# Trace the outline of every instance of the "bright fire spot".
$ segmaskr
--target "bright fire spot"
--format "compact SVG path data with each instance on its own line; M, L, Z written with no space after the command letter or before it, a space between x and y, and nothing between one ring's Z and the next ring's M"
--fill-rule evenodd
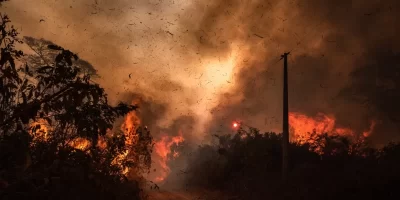
M38 119L35 121L30 123L29 126L30 132L34 138L35 139L40 139L47 140L49 128L49 125L47 121L43 119Z
M72 147L76 149L82 150L83 151L87 149L91 146L91 142L89 140L82 138L77 138L73 140L68 144Z
M240 125L236 122L234 122L233 125L234 128L236 128Z
M135 111L131 111L133 112L128 113L123 124L122 124L121 128L125 135L126 139L126 145L133 145L137 136L136 131L139 126L141 122L137 115Z
M317 134L321 134L326 133L343 135L353 135L353 131L348 128L342 128L336 127L336 120L334 116L328 115L321 113L317 114L317 116L313 118L299 113L289 113L289 123L292 130L291 136L292 134L294 140L299 140L305 137L309 133L315 130Z
M336 124L336 118L333 116L320 113L315 117L310 117L303 114L297 113L289 113L289 121L291 129L292 129L291 136L295 138L292 139L299 141L303 138L306 138L307 134L314 131L318 134L328 133L329 134L337 134L343 136L355 136L354 134L355 132L349 128L337 127ZM373 121L372 120L370 125L369 130L363 132L362 135L367 138L373 131L377 122Z
M126 137L125 144L128 149L124 152L116 157L113 162L113 164L117 164L121 163L124 159L128 157L130 153L134 153L135 152L131 152L132 146L135 145L138 139L137 130L141 122L139 118L136 114L136 111L131 111L133 112L128 113L124 121L121 126L121 129ZM123 174L127 174L129 172L129 168L124 168L123 170ZM139 102L134 101L133 104L137 104Z
M184 139L181 133L180 135L173 137L168 136L164 136L159 140L155 142L154 148L156 155L156 164L160 166L161 168L162 169L157 171L157 175L154 179L154 181L159 183L165 180L165 178L169 175L170 171L170 169L167 164L169 160L169 155L171 155L175 158L179 156L179 152L171 152L171 146L175 144L176 145L177 145L184 141Z

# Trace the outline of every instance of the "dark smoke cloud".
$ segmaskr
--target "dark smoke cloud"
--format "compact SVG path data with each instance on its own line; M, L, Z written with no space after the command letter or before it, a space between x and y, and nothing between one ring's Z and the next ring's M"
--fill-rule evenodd
M175 119L167 119L172 121L170 125L166 127L158 124L160 120L168 116L167 104L160 102L153 98L144 96L143 94L133 93L127 93L129 94L124 94L121 100L126 103L135 104L138 106L138 110L136 111L136 115L140 118L141 122L141 126L147 126L157 141L164 136L175 136L184 135L186 140L190 142L198 138L190 138L191 134L187 134L194 132L194 123L195 125L197 120L192 113L183 114L179 117Z
M231 50L232 46L225 44L223 40L241 43L247 46L247 51L242 52L243 57L250 58L248 62L239 63L235 89L220 97L220 102L223 106L215 109L214 119L216 123L210 124L210 131L220 130L219 124L229 124L230 120L241 119L250 125L264 129L280 129L281 124L282 72L282 62L277 64L278 56L284 52L292 50L289 62L290 110L314 116L319 112L334 114L337 119L338 126L349 127L359 132L368 129L370 120L376 119L385 121L385 117L372 112L359 102L351 100L350 95L337 96L345 87L353 87L353 77L350 73L368 63L374 63L382 54L376 53L383 49L390 49L395 52L399 52L400 41L397 37L400 32L399 14L400 3L396 1L349 1L345 0L331 1L310 0L306 1L241 1L237 0L229 1L221 0L197 2L190 12L198 14L199 23L191 24L185 20L183 24L197 30L192 36L197 44L206 50L219 49L221 54L228 54ZM379 134L380 139L377 143L394 138L393 129ZM364 79L360 84L366 85L376 80ZM381 128L377 127L376 132L382 130L382 126L393 127L382 121ZM235 97L240 100L232 102ZM392 70L396 72L397 68Z
M290 110L313 116L319 112L334 114L340 126L353 128L360 131L369 127L369 120L377 118L385 122L385 127L394 127L376 105L377 111L372 112L359 102L351 101L350 94L337 96L344 88L354 85L353 71L381 58L380 49L389 49L394 52L399 52L399 13L400 2L393 0L382 1L374 0L297 0L287 1L273 0L269 1L255 0L149 1L141 0L59 1L55 0L35 1L14 0L4 4L2 9L9 13L15 25L22 28L23 35L47 39L75 52L95 66L102 79L98 80L107 90L112 101L122 100L129 102L136 97L128 95L134 91L143 99L142 117L145 124L156 127L154 132L170 131L171 136L178 133L178 123L184 124L184 132L196 132L186 137L195 138L193 134L204 136L201 126L208 125L208 131L229 131L231 121L239 119L250 125L266 130L281 130L282 63L277 61L284 51L292 51L289 61L290 85ZM376 137L388 139L393 128ZM368 84L367 78L357 84ZM223 64L234 56L232 63ZM224 74L230 74L230 68L234 68L228 78ZM227 86L222 92L217 89ZM39 23L39 19L44 19L45 23ZM225 72L217 75L218 70Z

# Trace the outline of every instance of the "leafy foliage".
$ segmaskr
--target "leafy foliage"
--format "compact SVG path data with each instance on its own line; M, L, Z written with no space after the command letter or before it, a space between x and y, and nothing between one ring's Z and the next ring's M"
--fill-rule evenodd
M23 58L23 61L29 63L32 68L36 68L45 65L47 65L53 61L58 54L61 49L57 45L50 41L43 39L38 39L31 37L25 36L23 42L35 53L29 54ZM97 70L87 61L80 59L76 60L73 60L75 65L80 66L81 73L87 74L91 76L97 76Z
M82 73L82 63L84 68L88 66L87 61L79 61L78 55L48 41L25 37L25 40L37 54L24 57L23 52L15 49L15 43L22 43L16 30L8 25L10 21L7 16L2 16L0 29L1 33L0 43L1 47L0 70L0 195L1 199L42 198L59 199L94 198L99 199L122 198L139 198L140 190L138 183L127 179L125 171L130 168L134 172L149 170L152 138L148 130L144 129L137 132L134 145L128 141L125 133L112 129L116 119L134 111L138 107L120 103L115 106L109 104L104 89L92 81L89 73ZM19 67L18 63L26 62Z

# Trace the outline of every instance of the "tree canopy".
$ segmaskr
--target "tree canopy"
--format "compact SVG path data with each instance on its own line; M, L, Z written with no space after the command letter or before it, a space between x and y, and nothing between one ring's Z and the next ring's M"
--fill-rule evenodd
M140 188L137 182L128 180L128 172L140 173L149 169L151 162L152 137L147 129L136 129L129 133L125 133L113 127L116 119L136 110L138 106L121 103L115 106L109 105L107 95L101 86L90 79L96 72L94 68L89 62L79 59L78 55L47 40L28 37L21 40L16 29L8 24L11 22L7 15L1 16L0 37L0 157L0 198L8 199L35 197L42 197L58 199L92 198L103 199L122 197L128 194L133 198L139 198ZM16 49L16 44L25 42L36 54L26 55L21 51Z

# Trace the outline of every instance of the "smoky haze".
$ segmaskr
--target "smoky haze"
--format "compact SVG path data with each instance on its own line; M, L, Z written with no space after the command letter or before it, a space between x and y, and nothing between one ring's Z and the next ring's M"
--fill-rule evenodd
M139 98L142 103L140 115L144 124L149 126L155 136L162 134L177 135L181 130L186 140L199 143L204 137L216 132L229 131L232 120L242 120L249 125L265 130L281 131L282 65L279 59L282 52L291 51L289 62L289 110L313 116L320 112L335 115L338 126L349 127L359 132L369 127L370 120L375 119L382 121L375 131L385 131L377 136L371 136L378 144L394 138L394 125L378 107L373 112L360 103L351 100L351 95L341 92L352 83L351 72L370 62L381 65L375 62L381 54L377 53L383 48L399 53L398 24L400 3L394 0L380 1L317 0L269 1L254 0L250 1L231 0L173 1L118 0L68 1L46 0L38 1L12 0L0 8L7 12L22 34L49 40L75 52L95 66L101 78L95 80L105 87L112 102L120 101L131 102Z
M229 1L198 1L188 13L198 13L198 17L202 19L199 23L191 23L190 19L183 20L183 25L199 30L192 36L200 39L194 41L203 45L205 51L212 49L221 49L221 55L226 55L239 48L242 59L236 63L238 76L234 79L235 87L219 96L219 105L214 109L213 122L229 122L235 120L242 120L249 125L266 130L280 130L282 101L282 62L276 63L283 52L291 51L289 62L289 108L291 112L298 112L314 117L320 112L335 115L337 127L349 127L359 133L368 128L371 120L378 120L379 124L375 130L377 134L371 136L377 145L396 138L394 124L377 105L366 106L357 101L352 100L352 96L363 95L356 91L352 94L343 93L344 88L351 88L354 80L352 72L368 63L380 68L391 68L388 64L398 66L398 59L385 64L376 62L386 55L378 52L390 52L397 56L399 51L399 25L398 16L399 3L395 1L315 1ZM373 79L356 82L361 85L373 85L370 89L374 90L375 76ZM220 129L217 123L210 123L210 130ZM392 73L399 73L399 68L392 67Z

